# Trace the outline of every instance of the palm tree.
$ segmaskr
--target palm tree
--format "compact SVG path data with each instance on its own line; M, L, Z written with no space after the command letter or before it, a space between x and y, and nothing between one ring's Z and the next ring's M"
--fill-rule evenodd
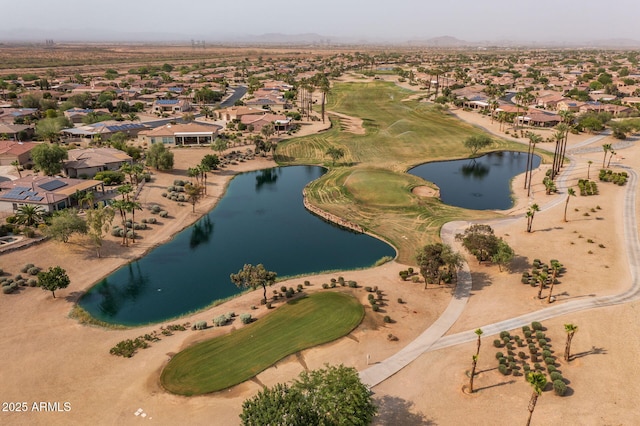
M527 136L529 140L529 144L527 162L527 169L525 175L525 188L528 188L528 196L530 196L531 188L533 156L536 144L542 142L542 137L539 135L532 132L527 132Z
M589 160L588 163L588 168L587 179L591 178L590 177L590 168L592 163L593 165L593 161Z
M567 222L567 210L570 198L571 197L576 195L575 190L571 188L568 188L567 192L567 196L565 204L564 215L564 222Z
M567 126L561 123L556 127L556 131L553 136L556 141L556 146L555 146L553 162L552 169L552 174L551 178L554 179L557 174L559 173L561 165L563 162L562 154L563 150L563 144L566 136Z
M14 166L19 175L19 178L21 178L21 166L19 161L17 160L14 161L10 163L12 164L10 165Z
M570 323L571 324L565 324L564 327L567 334L567 339L565 349L564 357L565 361L569 362L571 358L570 352L571 346L571 342L576 331L579 327L575 325Z
M16 218L15 223L20 225L31 226L42 222L46 213L44 209L40 206L26 204L19 207L16 212L15 217Z
M610 163L613 156L617 154L616 153L613 149L611 149L609 159L607 163L607 168L611 167L610 166Z
M534 204L531 205L527 211L526 215L527 219L527 232L531 232L533 220L534 219L535 213L540 211L540 209L538 205L534 203Z
M602 166L602 168L605 168L605 163L607 156L607 155L612 149L612 145L610 144L604 144L603 143L602 148L604 152L604 156Z
M546 284L548 277L548 273L543 272L539 272L536 278L539 283L538 298L539 299L543 298L542 297L542 291L544 288Z
M551 299L554 285L556 280L556 278L562 267L562 266L559 262L555 260L551 262L552 276L551 276L549 292L547 299L547 303L551 303Z
M475 330L475 334L477 335L477 347L476 354L472 356L473 362L470 377L469 389L470 393L474 392L473 388L473 384L475 373L478 358L481 344L481 336L483 332L481 328Z
M336 159L337 160L341 158L344 157L344 150L341 148L334 147L330 147L326 152L325 154L330 156L332 159L332 165L335 166Z
M528 408L529 414L528 419L526 425L529 426L531 422L532 415L534 411L537 401L547 383L547 380L545 374L540 372L531 372L527 374L527 382L530 383L533 389L533 393L530 400Z

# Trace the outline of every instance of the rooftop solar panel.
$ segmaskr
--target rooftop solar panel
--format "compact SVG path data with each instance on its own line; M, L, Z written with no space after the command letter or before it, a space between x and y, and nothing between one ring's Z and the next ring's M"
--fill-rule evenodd
M44 199L45 198L41 196L38 196L34 197L29 197L29 200L32 201L40 201Z
M59 180L53 180L40 185L39 186L39 187L46 191L53 191L62 187L67 186L67 184L66 183Z

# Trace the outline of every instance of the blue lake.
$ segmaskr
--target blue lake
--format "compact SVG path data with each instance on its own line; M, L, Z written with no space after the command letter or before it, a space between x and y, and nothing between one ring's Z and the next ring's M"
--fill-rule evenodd
M142 258L119 269L90 289L78 304L98 319L112 323L135 325L161 321L205 307L215 301L238 294L240 290L230 281L229 274L238 272L245 263L264 264L267 269L277 272L279 277L307 274L328 270L344 270L368 267L384 256L396 257L395 249L384 242L369 236L348 231L328 223L308 212L303 206L302 191L307 184L323 175L326 170L313 166L295 166L274 168L238 175L230 183L224 196L213 210L194 225L177 234L173 240L156 248Z
M475 210L503 210L511 208L513 204L511 188L511 181L515 176L526 172L527 153L510 151L501 151L491 153L472 159L445 161L426 163L411 169L409 173L434 183L440 188L440 198L445 204ZM533 170L540 165L540 157L533 155Z

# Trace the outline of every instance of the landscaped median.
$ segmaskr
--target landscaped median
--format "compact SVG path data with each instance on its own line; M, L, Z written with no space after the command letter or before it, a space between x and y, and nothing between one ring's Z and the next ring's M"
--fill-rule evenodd
M199 343L180 352L171 359L161 374L161 382L165 389L173 393L189 396L215 392L246 381L285 357L307 348L329 342L346 335L359 325L364 316L364 308L360 302L351 295L332 291L317 293L291 301L256 322L223 336Z

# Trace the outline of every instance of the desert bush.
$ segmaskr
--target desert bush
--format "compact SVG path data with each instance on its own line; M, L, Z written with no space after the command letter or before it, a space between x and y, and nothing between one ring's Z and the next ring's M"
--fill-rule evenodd
M544 360L545 364L550 365L555 365L555 359L552 357L545 357Z
M508 331L501 331L499 337L500 335L500 338L504 340L505 338L509 338L510 341L510 335Z
M28 285L31 287L36 287L37 285L37 280L33 279L31 279L28 281Z
M535 370L539 371L543 371L544 369L540 363L534 363L534 366Z
M337 286L336 282L333 282L333 280L330 284L330 288L335 288Z
M496 359L499 359L504 357L504 354L502 352L498 351L495 355Z
M526 357L526 356L525 352L521 351L519 352L518 353L518 357L522 359L525 359Z
M199 321L194 323L192 327L192 330L202 330L207 328L207 322L203 320L204 321Z
M305 279L304 284L305 286L309 286L311 285L310 281L306 280Z
M221 315L216 317L212 320L214 326L219 327L223 326L227 324L229 320L225 315Z
M149 224L153 224L157 223L157 219L155 217L151 217L147 219L147 223Z
M501 348L503 345L501 340L499 339L495 339L493 342L494 347Z
M392 334L388 334L387 339L390 341L398 341L398 337Z
M163 210L159 212L158 215L163 218L167 218L168 216L168 212L164 210Z
M403 270L399 272L400 279L401 278L405 282L409 275L408 271L404 270Z
M525 338L530 338L532 335L531 331L529 330L525 331L524 332Z
M266 304L266 308L268 309L272 309L272 305L271 302L267 302Z
M175 179L173 183L174 186L178 186L180 187L185 186L186 182L182 180L178 179Z
M557 372L557 369L555 365L548 365L547 368L547 370L549 373L550 374L554 372Z
M376 304L374 304L373 306L372 304L372 309L374 312L378 312L380 310L380 306Z
M554 380L553 383L553 388L556 395L560 396L564 396L567 390L567 387L563 380Z
M3 285L2 288L2 290L4 294L8 294L13 293L13 292L15 289L15 287L11 285Z
M411 277L411 281L414 283L418 283L420 280L419 276L416 275Z
M298 284L297 286L297 290L298 292L302 292L303 290L303 286L302 284Z
M540 347L542 348L547 345L547 343L546 339L540 339L538 342Z
M503 356L504 357L499 357L498 360L499 364L504 364L505 366L507 362L507 358Z
M540 331L543 330L543 327L541 323L539 322L532 322L531 327L532 329L536 331Z
M502 364L501 363L498 367L499 372L504 375L508 375L509 373L509 371L506 365Z
M280 289L281 292L284 293L287 291L287 287L285 286L281 286Z
M365 286L364 289L367 292L372 292L372 287L368 286Z
M397 301L399 304L403 304L405 302L401 299L403 298L398 298Z
M35 266L34 264L28 263L29 264L25 264L20 270L20 272L25 273L27 273L29 269Z
M286 298L290 298L293 297L293 296L295 292L293 289L294 288L289 288L286 292L285 294Z
M562 380L563 378L562 374L561 373L557 371L552 371L554 372L550 372L550 377L552 381L558 380Z
M149 347L148 343L141 337L134 339L127 339L120 342L110 349L110 353L113 355L126 357L128 358L132 357L139 348L143 349Z
M545 339L545 333L541 331L536 331L535 335L536 339L540 340L541 339Z
M329 287L330 286L326 283L323 283L322 286L323 289L328 289Z
M252 320L252 315L248 313L244 313L240 315L240 319L243 324L249 324Z
M391 323L392 321L391 317L387 315L383 317L383 321L386 323Z
M375 296L373 294L369 294L368 293L367 298L369 301L375 299Z
M544 358L549 357L553 356L552 355L552 353L548 350L543 350L542 354Z
M357 282L355 281L349 281L348 284L350 288L357 288Z

